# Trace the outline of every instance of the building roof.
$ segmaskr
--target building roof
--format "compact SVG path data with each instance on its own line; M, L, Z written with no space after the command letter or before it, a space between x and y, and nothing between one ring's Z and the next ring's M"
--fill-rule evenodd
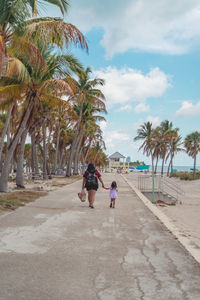
M116 152L109 156L109 158L117 159L124 158L126 157L124 156L118 152Z

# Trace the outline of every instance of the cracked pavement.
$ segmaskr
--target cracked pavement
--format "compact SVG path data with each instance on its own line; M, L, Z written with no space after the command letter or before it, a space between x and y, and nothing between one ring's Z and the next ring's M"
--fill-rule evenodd
M80 181L50 193L46 196L15 211L0 217L0 300L123 300L166 300L170 299L177 300L200 300L200 266L181 245L167 229L145 206L120 175L102 174L105 185L109 186L112 180L117 180L119 191L115 209L109 208L109 192L100 188L96 195L95 209L89 209L87 203L81 203L77 196L81 186Z

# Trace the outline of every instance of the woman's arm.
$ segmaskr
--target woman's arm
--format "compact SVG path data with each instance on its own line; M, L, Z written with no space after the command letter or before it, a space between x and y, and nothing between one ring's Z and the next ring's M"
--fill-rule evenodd
M99 177L99 181L101 182L103 188L105 188L103 181L101 177Z

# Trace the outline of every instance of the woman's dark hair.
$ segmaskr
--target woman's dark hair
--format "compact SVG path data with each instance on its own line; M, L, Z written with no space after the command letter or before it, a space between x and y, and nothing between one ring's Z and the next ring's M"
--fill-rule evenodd
M88 172L95 172L95 168L94 164L90 163L89 162L87 169Z
M117 188L117 184L116 181L113 181L111 185L112 190L113 189Z

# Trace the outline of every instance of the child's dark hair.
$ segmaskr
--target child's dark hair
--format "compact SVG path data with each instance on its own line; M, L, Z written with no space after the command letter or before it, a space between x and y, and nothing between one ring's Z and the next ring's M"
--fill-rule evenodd
M112 190L113 189L117 188L117 184L116 181L113 181L111 185Z

